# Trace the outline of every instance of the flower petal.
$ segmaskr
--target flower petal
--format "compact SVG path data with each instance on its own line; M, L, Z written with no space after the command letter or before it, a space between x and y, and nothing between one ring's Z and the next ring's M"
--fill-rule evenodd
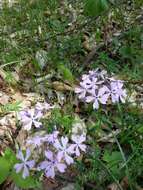
M66 148L68 141L69 141L67 137L63 137L62 135L61 140L62 144L64 148Z
M16 169L16 173L19 173L22 169L24 166L24 164L22 163L18 164L15 164L14 167L15 171Z
M77 142L80 143L84 142L86 139L87 138L83 135L79 136L79 137Z
M27 161L26 164L29 168L30 169L34 167L35 163L35 161L33 160L29 161Z
M83 92L79 94L79 99L84 99L86 95L86 91L84 89Z
M80 152L78 146L76 148L75 154L76 152L76 156L80 156Z
M55 174L54 167L49 167L51 168L46 169L45 173L47 178L48 177L54 178L55 176Z
M86 98L86 102L89 103L94 101L94 97L92 96L87 96Z
M53 152L49 151L45 151L45 154L46 158L52 161L53 159Z
M21 150L18 150L18 152L16 156L18 159L24 162L25 159L24 158L23 154Z
M66 165L62 163L59 163L56 165L58 170L62 173L64 173L66 168L68 167Z
M75 153L74 149L75 151L76 145L77 144L71 144L67 149L67 153L70 154L74 154Z
M24 129L25 130L29 131L31 129L32 125L32 120L29 118L28 120L23 122L22 125Z
M83 88L78 87L76 88L75 89L75 93L81 93L83 90Z
M43 115L44 114L40 111L36 111L35 114L34 119L40 119Z
M82 144L80 145L79 146L79 147L81 150L85 152L86 150L86 145Z
M58 162L60 162L64 156L64 152L63 151L59 151L57 154L57 158Z
M53 144L56 149L58 150L62 149L62 147L58 139L56 139L54 144Z
M99 100L102 104L106 104L108 99L110 95L111 94L106 94L102 95L99 99Z
M44 161L40 163L37 169L40 170L46 169L48 167L49 163L48 161Z
M65 152L64 158L67 164L69 165L73 163L74 163L74 161L72 157L71 157L66 153Z
M35 127L38 128L40 128L42 125L42 123L35 120L33 122Z
M29 148L27 149L26 150L26 154L25 161L27 161L31 155L31 152Z
M74 140L75 144L78 140L78 137L80 136L76 135L72 135L71 139L72 139L73 142Z
M24 165L24 168L22 176L24 179L29 176L29 172L28 168Z
M93 104L93 108L96 109L100 108L99 107L99 104L97 99L95 99Z

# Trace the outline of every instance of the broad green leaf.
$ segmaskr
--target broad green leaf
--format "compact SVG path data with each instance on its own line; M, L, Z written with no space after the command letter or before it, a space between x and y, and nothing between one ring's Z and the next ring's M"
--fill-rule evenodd
M20 107L21 101L16 101L18 102L10 103L9 103L3 106L0 106L1 110L4 112L17 111L19 111L21 107L21 105Z
M4 182L8 176L11 168L11 165L8 163L10 162L5 159L6 158L0 157L0 184Z
M74 78L70 70L62 64L61 63L58 67L59 72L62 74L63 78L64 79L70 81L68 82L73 82L74 80Z
M13 166L17 161L15 153L9 148L8 147L5 151L4 156L4 158L9 162L11 169Z
M137 54L136 49L135 51L134 47L130 46L122 46L120 49L120 53L124 58L133 59L133 56L134 58Z
M85 14L88 16L95 16L95 17L100 15L101 13L105 11L109 8L108 1L106 0L85 0Z
M47 52L44 50L40 50L36 52L36 56L35 57L39 68L42 69L46 66L48 58L47 60Z
M4 182L9 175L10 174L10 170L12 170L13 166L16 161L16 157L13 151L9 148L8 147L5 151L5 152L3 157L0 157L0 184Z
M110 153L106 151L104 154L103 159L105 161L108 163L112 163L111 164L114 162L119 162L123 161L122 158L122 156L120 152L116 151L115 151L110 154Z
M15 184L19 187L25 189L34 188L38 187L36 186L38 185L36 180L30 176L25 179L22 178L22 174L21 173L17 173L14 171L13 170L11 177Z
M121 176L120 175L119 167L122 162L123 164L123 161L121 153L117 151L115 151L111 153L110 153L107 151L106 151L103 156L103 160L107 163L108 168L112 171L113 174L117 176Z

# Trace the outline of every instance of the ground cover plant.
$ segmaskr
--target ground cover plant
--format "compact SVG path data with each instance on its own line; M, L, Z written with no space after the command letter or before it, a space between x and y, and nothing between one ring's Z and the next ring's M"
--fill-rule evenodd
M143 6L142 0L65 0L61 1L55 0L15 0L11 1L0 1L0 188L6 190L24 189L49 190L61 189L94 190L141 190L143 186L143 96Z

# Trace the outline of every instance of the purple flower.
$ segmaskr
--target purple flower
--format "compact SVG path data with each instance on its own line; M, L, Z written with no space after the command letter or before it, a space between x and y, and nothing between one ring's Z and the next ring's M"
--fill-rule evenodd
M99 102L103 104L106 104L109 96L110 95L106 93L107 89L107 87L105 86L103 87L100 89L99 89L98 93L97 91L93 89L92 91L91 89L91 94L90 95L86 97L86 101L87 103L92 102L93 102L93 107L94 109L98 109L99 107Z
M89 71L89 75L90 77L94 77L104 79L107 77L107 72L105 70L101 70L101 72L99 68L95 69L97 70ZM102 82L103 82L103 81L102 80Z
M42 112L38 111L36 111L33 109L29 110L20 112L21 122L23 126L23 128L26 130L30 130L32 127L33 124L36 128L40 128L42 125L41 121L40 123L39 120L43 115Z
M99 82L97 82L97 78L90 78L92 79L86 78L84 81L80 82L80 87L75 88L75 92L79 95L79 99L83 99L87 96L86 95L89 91L89 90L93 89L97 89L98 88L97 84L98 86Z
M57 139L59 132L60 131L53 131L53 133L51 134L46 135L43 139L44 142L48 142L49 143L54 144Z
M95 69L97 70L93 70L88 72L90 74L83 74L82 76L82 80L85 81L85 80L90 79L90 80L94 78L97 78L99 75L99 69Z
M104 79L106 77L103 75L106 75L106 72L104 71L99 71L99 69L94 70L96 71L89 71L89 74L86 74L82 76L82 82L80 82L80 86L76 88L75 89L75 93L77 93L79 97L79 99L83 99L83 101L90 90L94 90L99 88L99 84L100 86L104 81L100 79Z
M82 77L83 82L84 81L90 79L90 75L88 74L83 74Z
M35 146L33 147L38 147L42 145L43 141L43 137L37 136L36 136L32 138L27 140L27 144L30 144Z
M118 102L120 101L124 103L127 96L126 91L123 87L123 82L119 80L116 80L112 77L110 77L108 76L106 71L105 70L101 70L97 68L96 70L91 71L87 74L82 75L82 80L79 87L75 88L75 93L77 93L79 98L80 99L87 102L87 103L92 102L93 102L93 107L94 109L98 109L99 107L99 103L104 104L106 104L109 98L111 97L112 104L113 103Z
M86 140L86 137L82 135L80 136L75 135L77 136L72 136L72 140L76 143L74 144L72 144L71 147L75 152L76 156L80 156L80 150L84 151L85 153L86 147L87 146L82 143Z
M61 144L58 139L55 141L54 146L58 151L57 156L58 161L61 161L62 159L65 160L68 165L72 164L74 161L72 157L70 156L69 155L74 153L71 146L68 145L68 141L69 141L67 137L61 137Z
M45 174L47 178L48 177L54 178L55 176L55 169L56 169L62 173L64 173L66 168L66 165L64 163L60 163L57 159L55 155L54 156L53 152L49 151L45 151L45 154L46 160L40 163L38 169L39 170L45 170Z
M25 159L21 150L18 151L17 158L21 161L23 162L21 163L19 163L15 164L14 168L16 171L16 173L18 173L22 171L23 169L23 173L22 176L24 179L29 176L29 169L33 168L35 164L35 161L33 160L28 161L28 160L31 155L31 153L29 149L26 150L26 154Z
M89 88L85 83L81 82L80 83L80 87L76 87L75 89L75 93L77 93L79 98L80 99L84 99L86 95L86 93L87 93Z
M112 81L110 85L111 85L111 92L110 90L111 98L113 103L118 102L121 100L121 102L125 103L126 95L127 97L126 91L127 90L123 89L123 82L118 80L116 81Z
M36 110L43 112L43 111L47 111L54 108L56 106L51 106L51 105L45 102L43 103L38 102L35 107Z
M127 90L123 89L123 82L118 80L116 82L117 85L116 90L117 98L118 102L119 100L123 103L125 103L125 100L127 96L126 91Z
M93 77L93 78L83 81L83 82L87 87L88 91L90 89L98 89L98 86L100 83L97 78Z

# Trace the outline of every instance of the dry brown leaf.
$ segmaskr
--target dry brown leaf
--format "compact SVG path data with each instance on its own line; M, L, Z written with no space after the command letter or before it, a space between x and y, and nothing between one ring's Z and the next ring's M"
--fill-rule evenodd
M68 85L61 82L56 81L52 83L52 86L55 90L60 91L74 91L74 88Z
M72 134L75 135L79 135L84 134L82 135L86 136L87 130L87 128L85 124L84 120L80 119L81 118L77 115L75 115L75 119L72 125Z
M8 104L10 99L10 98L6 93L2 92L0 92L0 104L3 105Z
M136 186L136 190L143 190L143 188L137 185Z
M128 178L126 177L124 177L121 182L121 186L122 186L124 190L127 190L129 186Z
M107 134L102 135L104 134L98 134L102 137L96 142L111 142L111 143L115 142L115 140L114 136L118 135L121 131L120 129L115 130L117 131L113 131L113 132L106 135Z
M75 190L75 184L73 183L68 183L66 186L61 189L62 190Z
M22 149L25 149L25 141L27 138L27 131L23 130L20 130L16 139L16 140L19 144Z
M115 183L110 184L107 188L107 190L119 190L119 188L117 184Z
M0 76L3 80L4 79L6 78L6 74L4 70L1 68L0 71Z
M58 186L59 188L59 184L57 183L58 182L52 179L46 178L45 179L43 182L43 190L52 190L57 189Z
M20 104L21 110L27 108L27 107L31 107L31 105L35 102L42 100L41 99L38 94L34 93L23 93L17 92L11 96L12 100L15 101L22 102Z

